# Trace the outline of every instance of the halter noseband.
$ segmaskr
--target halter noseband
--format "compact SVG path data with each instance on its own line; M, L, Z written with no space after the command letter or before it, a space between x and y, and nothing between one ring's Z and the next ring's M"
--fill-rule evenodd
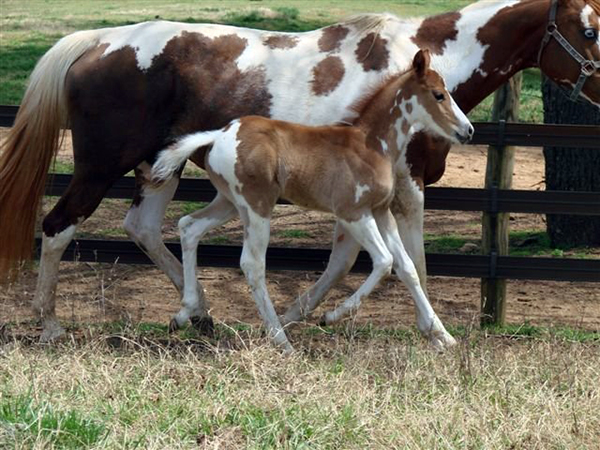
M549 15L549 22L538 55L538 66L540 66L541 59L543 51L550 39L554 37L557 41L567 52L574 59L580 64L581 70L578 80L569 98L573 101L577 100L587 79L595 74L600 68L600 61L595 61L589 60L583 57L568 41L558 30L558 26L556 22L556 18L558 6L558 0L552 0Z

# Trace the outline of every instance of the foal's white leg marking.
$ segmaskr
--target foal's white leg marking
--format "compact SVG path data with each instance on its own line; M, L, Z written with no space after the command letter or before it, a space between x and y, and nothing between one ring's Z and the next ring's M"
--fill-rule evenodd
M55 308L55 292L58 281L58 271L61 258L65 250L75 235L78 225L71 225L61 232L52 237L48 237L44 232L42 240L42 250L35 297L32 305L34 310L40 318L42 322L43 329L40 340L43 342L48 342L56 339L65 333L64 329L60 325L56 317Z
M267 331L276 344L288 352L294 351L279 320L267 291L265 276L265 262L270 232L270 220L258 215L248 208L247 215L240 214L244 222L245 235L240 265L252 290L252 294Z
M182 266L178 259L168 250L163 241L161 230L167 205L171 201L179 183L178 177L174 177L163 184L159 190L143 188L140 194L144 197L139 205L131 207L124 220L124 228L128 235L150 258L168 277L181 294L184 284ZM198 303L194 309L200 318L208 316L203 287L197 282L198 297ZM143 162L138 168L143 171L142 176L148 179L150 175L151 166Z
M407 286L414 300L417 312L417 326L420 331L430 342L436 349L441 350L456 344L455 340L445 329L442 323L435 313L419 283L419 278L414 265L405 250L394 219L390 211L388 210L376 216L377 224L386 244L394 259L394 270L399 279Z
M300 297L296 301L286 312L282 318L282 323L285 324L302 320L308 317L312 312L324 299L328 291L336 284L345 277L352 267L360 250L360 245L338 220L335 227L333 245L328 264L325 271L314 285Z
M393 261L392 255L388 250L382 237L379 232L376 222L373 216L369 214L364 216L359 220L354 222L341 221L346 229L350 231L354 237L365 249L371 257L373 264L373 268L371 273L366 280L352 296L334 310L326 313L322 320L327 324L335 323L345 316L355 311L359 308L362 298L370 294L382 279L391 272Z
M198 296L196 270L198 242L209 231L227 222L237 216L237 211L231 202L219 193L211 203L203 209L180 219L179 226L182 251L184 285L182 302L183 306L173 319L170 327L171 331L184 325L186 321L202 312L199 310L200 300Z
M394 197L391 207L397 223L397 227L408 254L415 265L423 291L427 294L427 277L425 253L423 235L424 205L424 197L423 193L409 175L402 174L398 174L396 181L396 185Z

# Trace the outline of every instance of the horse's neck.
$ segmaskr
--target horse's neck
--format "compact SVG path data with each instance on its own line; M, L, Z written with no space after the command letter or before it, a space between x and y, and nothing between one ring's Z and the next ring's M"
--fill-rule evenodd
M453 95L458 104L465 112L469 111L519 71L537 64L537 56L547 23L550 0L509 0L505 1L482 1L468 6L457 13L440 15L426 19L418 25L420 30L410 39L422 48L429 48L432 52L432 66L445 78L448 89ZM402 52L406 52L405 46L392 46L392 51L399 57Z
M477 35L479 41L487 48L480 65L468 81L452 87L452 93L459 106L467 113L507 81L516 73L523 69L537 65L537 57L546 26L549 6L549 0L523 0L501 11L478 30ZM468 12L470 8L466 8L467 16L476 16L478 11Z

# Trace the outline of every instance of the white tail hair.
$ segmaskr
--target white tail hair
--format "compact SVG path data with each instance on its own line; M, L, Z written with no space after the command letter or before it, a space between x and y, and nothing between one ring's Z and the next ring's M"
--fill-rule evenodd
M199 132L184 136L176 142L160 152L157 159L152 168L151 179L154 184L159 185L171 179L175 174L183 165L189 157L201 147L212 145L222 132L222 130L216 130L205 132Z

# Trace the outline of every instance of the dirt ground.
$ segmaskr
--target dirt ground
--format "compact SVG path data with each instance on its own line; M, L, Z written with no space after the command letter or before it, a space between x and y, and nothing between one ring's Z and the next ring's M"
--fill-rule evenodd
M164 275L154 267L67 262L62 263L57 298L57 312L65 325L126 319L134 322L153 322L166 324L179 308L179 299L176 291ZM566 325L598 330L600 326L600 285L591 283L508 281L508 323L528 322L538 325ZM228 323L261 323L240 269L207 269L199 269L199 278L205 287L212 314L216 320ZM272 227L272 246L329 247L333 224L330 216L301 210L290 206L279 206ZM428 285L432 305L446 323L460 326L476 320L479 308L479 280L429 276ZM414 309L408 292L400 282L390 277L365 301L355 319L358 324L372 323L378 327L414 326ZM455 147L449 156L447 171L437 186L483 187L486 151L482 146ZM12 322L19 328L32 329L32 317L29 306L35 289L36 267L24 270L18 283L0 289L0 322ZM427 211L425 221L427 235L459 235L477 239L481 235L480 213ZM277 310L281 312L302 292L318 279L319 272L284 272L272 271L267 273L269 288ZM106 200L94 215L82 226L80 236L95 237L124 238L121 224L129 203L117 200ZM517 152L514 174L514 189L543 189L543 160L541 149L521 148ZM316 318L352 293L364 279L364 275L351 275L332 291L327 301L314 313ZM209 234L203 242L240 244L242 232L237 221ZM511 218L511 230L544 230L544 218L538 215L514 214ZM185 210L183 204L174 202L168 211L163 230L166 239L177 239L176 223ZM68 138L59 158L67 162L72 159ZM44 208L46 212L55 200L47 199ZM289 230L296 230L296 234L290 237Z

